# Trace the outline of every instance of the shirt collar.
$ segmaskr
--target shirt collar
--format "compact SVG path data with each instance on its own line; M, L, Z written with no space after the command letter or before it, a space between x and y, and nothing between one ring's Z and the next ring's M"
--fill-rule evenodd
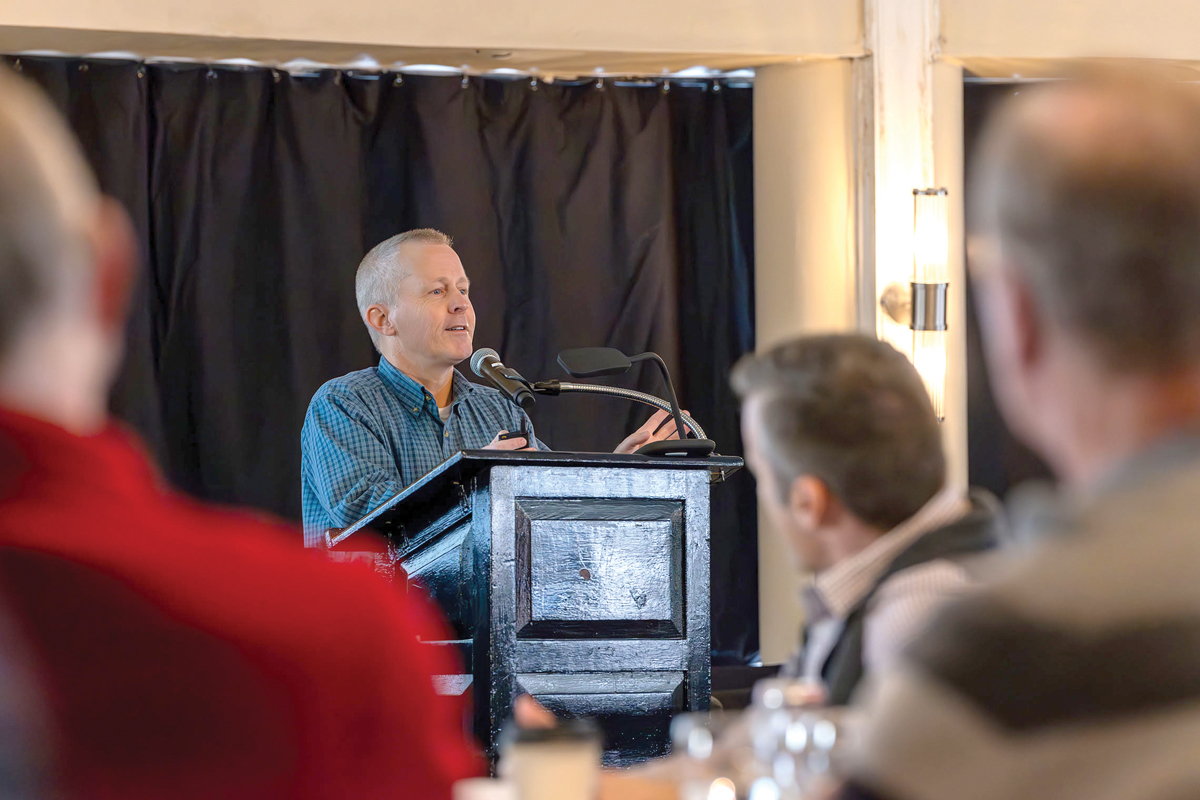
M452 380L452 397L451 404L452 406L465 399L478 388L455 368Z
M970 502L959 490L947 487L938 493L911 517L881 536L861 551L814 576L804 590L802 598L807 612L812 613L812 617L831 616L844 620L869 592L890 565L901 553L922 536L963 516L970 510Z
M418 416L427 404L432 414L437 417L437 407L436 402L425 387L401 371L385 358L381 356L378 368L378 374L381 380L394 392L404 405L405 409L414 417ZM451 406L466 397L477 388L455 368L452 377Z

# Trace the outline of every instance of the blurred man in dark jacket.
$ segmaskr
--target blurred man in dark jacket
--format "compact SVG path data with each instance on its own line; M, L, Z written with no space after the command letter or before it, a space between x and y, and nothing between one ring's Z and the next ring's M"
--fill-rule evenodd
M940 427L920 376L905 357L889 345L866 336L851 334L803 337L742 360L733 371L733 382L743 399L743 429L747 462L757 480L760 504L797 558L797 567L813 574L801 594L806 617L803 646L781 672L788 676L825 682L831 704L847 704L865 675L887 670L937 607L974 581L963 561L994 546L999 522L993 501L968 498L962 489L947 485Z

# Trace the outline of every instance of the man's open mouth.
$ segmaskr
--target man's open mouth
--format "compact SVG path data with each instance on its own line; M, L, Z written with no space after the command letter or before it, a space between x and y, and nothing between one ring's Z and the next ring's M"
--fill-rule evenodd
M457 326L454 326L446 328L447 331L460 331L465 332L468 330L466 326L461 325Z

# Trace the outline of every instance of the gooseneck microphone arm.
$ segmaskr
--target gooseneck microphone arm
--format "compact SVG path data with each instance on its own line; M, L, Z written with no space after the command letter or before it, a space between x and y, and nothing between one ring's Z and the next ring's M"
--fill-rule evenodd
M683 420L675 389L667 366L661 357L656 353L648 352L640 355L631 357L630 361L635 363L641 361L652 360L657 364L661 372L669 394L670 404L669 412L673 416L680 440L686 438L686 434ZM702 435L696 438L707 438Z
M552 396L556 396L563 393L582 393L613 396L635 401L663 411L672 412L673 404L663 399L642 392L616 387L594 384L584 384L552 380L532 383L530 387L534 393ZM688 414L681 412L676 421L682 431L683 424L692 431L697 439L708 439L702 427ZM679 407L675 402L674 408Z

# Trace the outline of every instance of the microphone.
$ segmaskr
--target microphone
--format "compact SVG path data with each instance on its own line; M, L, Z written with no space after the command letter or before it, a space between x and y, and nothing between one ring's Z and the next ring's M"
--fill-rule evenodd
M528 410L537 402L524 377L501 362L496 351L489 348L481 348L474 353L470 362L472 371L478 376L486 380L505 395L510 401L522 408Z

